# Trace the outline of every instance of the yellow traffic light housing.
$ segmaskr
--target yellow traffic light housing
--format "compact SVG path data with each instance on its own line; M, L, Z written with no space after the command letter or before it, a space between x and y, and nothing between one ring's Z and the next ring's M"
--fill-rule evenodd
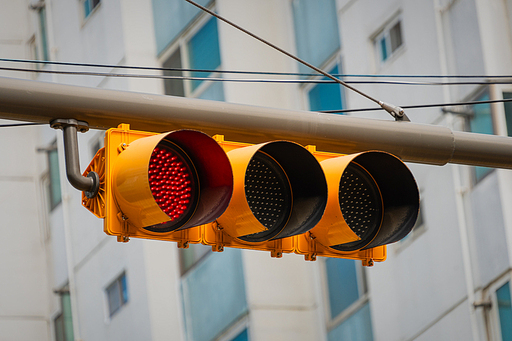
M386 259L386 245L401 239L413 228L418 213L419 195L413 176L401 160L388 153L372 151L349 155L343 155L316 151L314 146L303 147L291 141L274 141L256 145L225 141L220 134L212 138L198 131L182 130L161 134L129 130L129 125L123 124L106 132L105 149L98 152L84 174L94 170L100 177L100 195L94 198L83 197L83 204L99 217L104 218L104 229L107 234L118 236L118 241L127 241L131 237L176 241L179 247L187 247L190 242L211 245L214 251L221 251L226 247L270 251L273 257L281 257L283 253L303 254L307 260L315 260L319 256L360 259L366 266Z
M107 234L117 236L124 240L129 237L170 240L175 240L171 232L212 222L225 211L231 197L233 178L230 164L224 151L212 138L201 132L188 130L175 131L170 133L158 134L129 130L129 125L122 125L117 129L108 130L105 137L105 203L106 209L104 229Z
M327 185L320 165L313 155L303 147L295 143L287 141L275 141L267 143L249 146L230 150L227 154L233 168L234 184L233 198L225 213L217 219L218 224L231 236L246 242L261 242L288 237L306 232L316 225L321 218L327 201Z

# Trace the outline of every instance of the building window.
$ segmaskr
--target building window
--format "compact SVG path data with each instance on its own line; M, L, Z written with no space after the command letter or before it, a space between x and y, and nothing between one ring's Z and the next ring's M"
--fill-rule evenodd
M248 335L248 331L249 330L245 329L244 330L231 340L232 341L247 341L249 340Z
M221 67L221 60L217 24L217 18L209 18L209 19L190 29L191 34L186 34L178 40L168 56L163 63L163 67L169 69L164 71L164 76L186 76L202 78L213 77L220 77L220 75L213 72ZM194 97L198 98L224 101L224 96L223 87L221 82L215 81L196 80L186 81L179 79L164 79L165 93L168 95ZM211 71L181 71L181 69L206 70Z
M382 63L386 61L397 52L403 46L402 25L400 19L395 19L383 28L380 32L373 40L376 52L380 63Z
M100 3L101 0L82 0L83 9L84 13L84 18L87 18L92 12Z
M109 316L113 316L120 308L128 302L128 295L126 275L127 274L123 273L110 284L106 289L106 294L108 302Z
M507 135L512 138L512 102L505 102L504 104L505 108L505 112L507 129ZM503 94L503 98L506 99L512 99L512 92L504 92Z
M333 67L333 64L339 59L340 47L341 45L339 36L336 6L336 2L332 0L321 0L312 2L307 0L292 0L292 7L297 54L302 59L307 61L315 66L329 70L329 74L338 74L341 68L339 63ZM315 85L302 87L311 111L334 110L338 110L343 108L343 99L342 88L339 84L331 83L319 83ZM303 73L311 73L312 70L299 63L299 70ZM321 80L330 80L325 77ZM313 78L316 80L321 78Z
M58 206L62 202L62 197L60 177L59 166L58 151L57 146L55 141L47 150L48 168L49 180L47 183L47 191L49 198L50 206L50 210L52 210Z
M506 340L512 340L512 304L510 286L510 282L506 282L506 283L496 290L494 299L495 299L493 306L496 314L499 326L498 331L501 337L495 339Z
M364 269L360 263L352 260L332 258L326 258L325 263L326 282L327 292L328 320L327 326L328 328L328 339L331 340L346 339L344 338L369 341L373 340L372 328Z
M70 295L68 290L58 292L60 296L61 304L61 312L54 320L55 337L56 341L73 341L74 339L71 304Z
M471 107L471 113L468 120L468 128L470 132L478 133L483 134L494 134L493 123L491 112L491 107L489 103L482 104L476 104ZM479 182L483 178L492 171L492 168L484 167L474 167L474 179L475 183ZM483 92L485 93L479 95L474 101L489 101L489 96L488 92Z
M104 140L105 134L104 132L100 132L94 136L90 143L90 146L91 158L94 157L99 150L104 147Z
M310 111L335 110L343 109L343 98L342 92L343 90L341 85L336 83L318 83L308 90L307 89L309 104ZM339 74L339 69L337 64L335 67L330 70L329 74ZM328 78L324 77L323 79L325 80Z
M30 5L29 8L35 11L37 16L37 31L36 36L37 40L35 48L33 50L33 54L35 51L36 59L47 61L49 60L48 34L47 29L47 23L46 6L44 0L40 0L37 2L35 2Z
M314 1L306 0L292 0L292 8L297 54L297 56L318 67L323 65L334 55L339 51L341 45L340 41L337 17L336 4L334 0L318 0ZM299 63L299 70L304 73L309 73L313 70Z
M207 254L211 253L211 246L207 246L202 244L189 244L189 248L180 249L179 252L180 264L181 274L183 275L193 267L197 263L204 258Z

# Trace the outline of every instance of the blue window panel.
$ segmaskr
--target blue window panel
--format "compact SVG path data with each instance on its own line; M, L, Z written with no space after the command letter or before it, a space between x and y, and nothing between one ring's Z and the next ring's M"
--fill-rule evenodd
M88 17L89 16L91 11L90 0L86 0L83 2L84 10L84 17Z
M60 178L59 167L58 152L56 147L48 152L49 177L48 190L50 205L50 210L53 210L57 205L61 203L62 199L61 185Z
M369 303L367 303L352 315L335 328L328 333L328 341L337 341L341 340L346 341L373 341L373 335Z
M223 101L225 100L222 82L218 81L215 81L202 93L197 98L210 100Z
M221 62L220 55L219 43L217 25L217 19L213 17L189 40L187 45L188 49L190 68L195 69L207 69L214 70L218 68ZM192 77L206 77L211 73L199 72L192 72ZM194 80L192 83L192 91L200 85L202 80Z
M246 329L244 330L234 338L233 337L232 341L248 341L248 330Z
M157 52L160 53L172 42L201 11L199 9L183 0L152 0ZM196 0L196 2L206 7L212 0Z
M474 115L470 121L470 128L471 132L485 134L492 134L494 133L492 117L490 104L477 104L473 106ZM483 167L475 167L475 171L476 181L480 180L492 170L491 168ZM489 101L489 96L487 93L476 99L479 101Z
M336 110L343 109L342 94L342 89L340 85L335 83L319 83L312 88L308 93L309 99L310 111L332 110ZM339 66L335 66L330 72L332 74L339 74L338 67ZM322 79L327 80L327 78L325 77Z
M384 37L380 39L381 58L381 61L385 61L388 57L387 49L386 44L386 40Z
M299 57L318 67L319 67L335 52L340 48L340 40L338 28L336 5L334 0L293 0L292 4L297 52ZM309 68L299 63L299 71L307 73L312 71Z
M509 137L512 137L512 102L505 102L504 104L505 108L505 112L507 128L507 133ZM506 99L512 99L512 93L510 92L506 92L504 93L503 94L503 98Z
M128 293L127 284L126 275L123 274L120 280L121 288L122 301L126 303L127 301L128 303Z
M183 277L181 285L186 329L189 339L197 341L207 341L213 339L247 312L247 305L241 251L237 249L227 249L221 253L216 253L207 257Z
M48 40L47 33L47 28L46 11L46 7L42 7L39 11L38 16L39 14L39 22L41 38L42 58L45 61L50 61L49 54Z
M511 298L510 287L509 282L506 283L496 291L497 300L498 304L498 309L502 339L503 340L512 340L512 303Z
M346 259L328 258L326 261L326 266L328 290L329 302L331 318L334 318L359 299L359 295L357 279L356 266L355 261Z

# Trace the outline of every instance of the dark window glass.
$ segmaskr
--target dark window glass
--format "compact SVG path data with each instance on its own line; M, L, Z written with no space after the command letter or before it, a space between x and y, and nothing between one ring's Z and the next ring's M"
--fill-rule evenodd
M54 323L56 341L73 341L74 339L73 327L70 296L69 292L65 292L61 294L61 313L55 318Z
M354 260L332 258L328 258L325 263L326 263L327 280L329 301L331 318L334 318L359 299L358 279L357 278L356 265Z
M512 137L512 102L505 102L504 104L505 108L505 112L507 128L507 132L508 136ZM503 94L503 98L506 99L512 99L512 92L504 92Z
M165 94L169 95L178 96L185 96L184 89L183 80L179 79L164 79ZM182 65L180 49L179 48L164 62L163 66L164 68L175 69L181 69ZM182 71L171 71L167 70L163 72L165 76L183 76Z
M243 331L234 338L233 337L232 341L247 341L249 340L248 335L248 331L249 330L245 329Z
M396 51L402 44L401 25L400 21L398 21L390 30L389 34L390 38L391 50L392 53Z
M312 88L308 93L310 108L311 111L334 110L343 109L342 96L342 90L340 85L336 83L319 83ZM332 74L339 74L338 66L336 66L329 72ZM323 79L328 79L324 77Z
M486 134L494 134L492 115L491 114L491 108L490 104L486 103L484 104L477 104L472 106L472 115L469 121L470 131L475 133ZM483 177L492 171L492 168L482 167L475 167L475 178L476 182L480 181ZM489 93L485 93L476 99L476 101L489 101Z
M50 205L50 209L53 210L62 200L61 186L59 168L58 151L55 144L54 147L48 151L49 180L47 189L49 196Z
M128 302L128 292L127 287L126 276L123 272L123 274L107 287L106 291L108 300L109 308L109 315L111 316L115 314L122 306Z
M200 69L215 70L221 65L219 42L217 26L217 18L211 18L189 41L187 45L189 55L190 69ZM193 77L208 77L209 73L195 71L191 73ZM192 91L202 83L202 80L192 80Z
M509 282L506 283L496 291L499 318L502 340L512 340L512 306L510 288Z

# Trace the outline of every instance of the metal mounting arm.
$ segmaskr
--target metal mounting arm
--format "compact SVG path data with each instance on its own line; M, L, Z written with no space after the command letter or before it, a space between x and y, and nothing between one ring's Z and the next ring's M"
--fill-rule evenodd
M50 122L50 126L55 129L62 129L64 141L65 159L67 179L72 186L77 189L84 192L88 198L92 198L96 196L98 192L100 183L99 175L95 172L89 172L86 178L80 172L79 157L77 135L78 130L83 133L87 132L89 129L88 123L83 121L78 121L74 119L55 119Z

